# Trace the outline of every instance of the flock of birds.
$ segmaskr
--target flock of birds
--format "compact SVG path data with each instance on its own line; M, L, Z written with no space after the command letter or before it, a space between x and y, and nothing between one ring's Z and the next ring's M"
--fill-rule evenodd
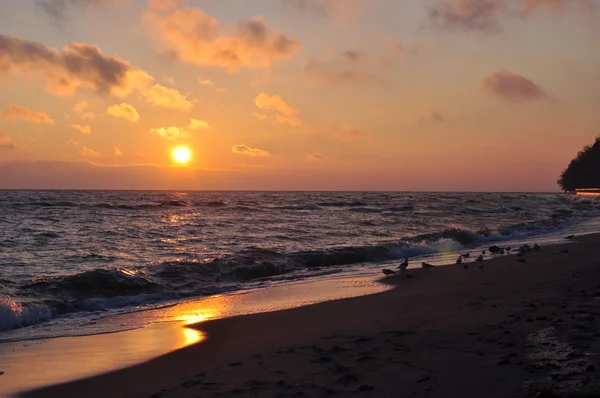
M396 271L388 268L382 270L383 274L387 276L391 276L399 273L406 274L409 263L409 258L407 257L396 269L400 271ZM515 250L518 257L522 257L525 253L533 251L539 252L541 248L536 242L532 247L526 243ZM500 247L496 245L492 245L488 250L493 255L503 255L506 253L510 253L514 250L510 247ZM469 252L464 254L460 254L455 263L457 265L462 265L464 269L469 269L469 263L463 260L470 258L471 254ZM485 269L484 257L488 251L483 250L475 260L477 267L481 270ZM426 262L422 262L420 266L424 269L428 269L434 266ZM562 249L560 253L568 253L568 249ZM526 259L519 258L519 262L524 263ZM411 276L407 274L407 278Z

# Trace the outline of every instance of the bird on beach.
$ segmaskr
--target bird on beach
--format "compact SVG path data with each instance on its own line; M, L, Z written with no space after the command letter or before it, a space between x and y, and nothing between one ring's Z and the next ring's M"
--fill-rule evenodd
M534 251L539 252L540 248L540 247L536 242L533 247Z
M478 263L478 267L481 269L485 268L484 267L483 259L484 259L483 255L481 255L477 257L476 262Z
M570 235L565 238L565 239L569 240L573 240L575 237L575 235Z
M397 267L398 270L399 268L402 273L405 272L408 266L409 262L408 263L408 258L405 258L403 262Z
M387 269L383 269L382 271L384 275L389 276L394 275L396 272L392 270L385 268Z
M424 262L423 261L421 265L423 269L428 269L434 266L431 265L431 264Z
M456 261L457 266L458 265L462 264L462 256L459 256Z
M483 250L481 254L484 255L486 254L486 250Z
M467 253L460 255L464 258L468 258L470 257L470 253Z

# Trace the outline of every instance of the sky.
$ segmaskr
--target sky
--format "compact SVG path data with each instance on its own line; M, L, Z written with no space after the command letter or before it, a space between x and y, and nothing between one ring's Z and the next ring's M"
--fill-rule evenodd
M0 189L161 189L194 190L361 190L410 191L556 191L559 174L582 147L600 135L600 50L600 0L8 0L0 2ZM191 151L191 160L183 165L173 160L172 150L183 146Z

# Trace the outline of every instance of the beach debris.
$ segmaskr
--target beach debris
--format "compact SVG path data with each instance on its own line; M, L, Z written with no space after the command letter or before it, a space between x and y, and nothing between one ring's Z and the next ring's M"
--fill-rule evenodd
M500 254L501 250L503 254L504 249L503 249L496 245L492 245L489 249L489 252L493 254Z
M560 253L564 254L568 254L569 252L570 251L566 248L563 249L562 250L561 248Z
M421 265L423 269L428 269L434 266L430 264L425 262L421 262L423 263Z
M457 266L458 265L462 264L462 256L459 256L456 261Z
M470 257L470 253L466 253L461 255L463 256L461 257L465 258L469 258Z
M392 270L386 268L382 270L383 274L387 276L390 276L396 274L396 272Z
M402 273L404 273L405 272L408 266L408 258L405 258L403 262L396 268L401 270L399 271Z
M537 252L539 252L540 248L540 247L536 242L533 247L533 250Z

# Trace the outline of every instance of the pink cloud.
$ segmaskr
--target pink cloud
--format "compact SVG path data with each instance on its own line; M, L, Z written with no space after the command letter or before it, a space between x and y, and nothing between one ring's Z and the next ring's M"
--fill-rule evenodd
M482 84L485 90L501 100L512 102L522 102L539 100L548 96L547 92L543 88L527 78L521 76L510 72L506 70L502 70L492 74L484 79Z
M299 42L283 34L268 27L265 20L259 17L255 17L250 20L240 21L237 26L221 29L216 19L199 8L173 8L176 4L168 4L161 8L151 8L145 15L145 20L151 28L155 38L159 44L158 50L166 53L184 62L195 64L221 67L234 71L244 68L252 69L267 68L276 62L291 57L300 47Z
M8 104L0 111L0 115L8 119L19 120L26 120L38 124L43 124L54 125L55 121L45 113L36 111L22 107L18 105L12 104Z

